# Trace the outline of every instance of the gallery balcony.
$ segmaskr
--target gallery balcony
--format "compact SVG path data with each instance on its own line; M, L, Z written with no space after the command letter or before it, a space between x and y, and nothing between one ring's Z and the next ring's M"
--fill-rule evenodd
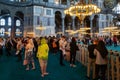
M59 4L47 2L35 1L36 0L24 1L19 2L17 1L12 1L4 0L0 0L0 3L13 6L20 6L20 7L33 6L35 5L38 6L36 5L41 6L53 8L57 8L62 9L67 8L67 5L63 4Z

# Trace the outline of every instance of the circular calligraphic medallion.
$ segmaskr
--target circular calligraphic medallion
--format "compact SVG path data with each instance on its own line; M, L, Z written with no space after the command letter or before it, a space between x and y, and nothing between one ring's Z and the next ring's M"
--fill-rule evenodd
M110 8L111 9L115 7L113 6L115 6L117 1L115 0L104 0L104 4L105 8Z

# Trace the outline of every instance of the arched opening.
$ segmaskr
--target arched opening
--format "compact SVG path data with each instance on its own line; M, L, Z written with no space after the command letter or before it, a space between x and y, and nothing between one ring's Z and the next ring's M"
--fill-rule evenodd
M56 11L55 14L55 33L60 32L62 32L62 15L60 11Z
M15 35L16 37L23 36L23 33L24 29L23 31L24 27L23 28L24 20L24 14L22 12L18 11L15 13L14 22L14 27L15 25L14 30L15 28L14 32L15 30Z
M80 19L77 17L75 17L75 28L76 30L80 29Z
M1 15L10 14L10 11L7 9L2 9L1 11Z
M65 30L71 30L72 28L72 17L70 15L66 15L65 18Z
M84 25L88 27L90 27L90 16L86 16L88 17L85 17L84 21Z
M11 26L12 22L10 15L10 11L7 9L2 9L0 13L0 37L4 37L9 36L7 35L11 33L9 31L8 33L8 28L11 28L12 24Z
M67 31L72 30L72 17L70 15L66 15L64 20L65 26L65 35L68 36L69 36L69 32Z
M99 18L98 15L95 15L92 22L93 27L92 28L92 32L95 33L99 32L98 19Z
M21 11L17 11L15 14L17 17L23 20L24 20L24 15Z
M90 16L86 16L84 20L84 27L90 28ZM90 30L85 31L89 34L90 32Z
M90 28L90 16L86 16L83 22L84 22L84 27L86 28ZM85 31L86 34L85 35L86 37L90 37L90 29L89 29Z

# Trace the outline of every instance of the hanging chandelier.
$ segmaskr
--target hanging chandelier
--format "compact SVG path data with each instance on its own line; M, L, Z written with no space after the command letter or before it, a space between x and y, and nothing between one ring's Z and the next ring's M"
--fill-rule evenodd
M77 16L79 19L81 24L82 24L84 19L85 19L86 16L91 16L92 14L96 14L100 12L101 10L102 9L98 8L98 6L94 4L92 4L92 0L81 0L76 4L74 5L69 7L69 8L64 11L65 14L69 14L71 16Z

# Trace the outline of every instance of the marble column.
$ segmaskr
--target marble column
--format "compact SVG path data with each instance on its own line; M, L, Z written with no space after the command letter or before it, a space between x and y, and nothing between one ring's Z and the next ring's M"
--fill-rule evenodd
M91 36L92 38L94 34L93 33L93 21L94 15L90 16L90 28L91 28L90 32L92 35Z
M75 16L72 16L72 30L75 30Z
M11 29L11 33L10 37L13 38L15 37L15 30L16 32L15 26L15 22L14 15L11 15L12 24Z
M64 36L65 30L64 21L65 15L63 15L62 18L62 32Z

